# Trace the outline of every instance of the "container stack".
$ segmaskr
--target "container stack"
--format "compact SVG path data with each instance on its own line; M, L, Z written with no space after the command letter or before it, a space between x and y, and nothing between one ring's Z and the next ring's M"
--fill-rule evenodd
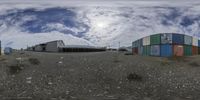
M137 40L132 43L132 48L133 54L137 54L147 56L159 56L163 57L178 56L189 56L196 55L200 54L200 40L198 40L198 38L186 35L174 33L159 33L161 34L156 34L145 37L141 39Z

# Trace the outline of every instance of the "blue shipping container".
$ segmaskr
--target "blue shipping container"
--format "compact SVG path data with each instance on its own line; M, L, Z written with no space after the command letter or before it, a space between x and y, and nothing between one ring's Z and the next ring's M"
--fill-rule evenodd
M165 45L161 45L161 51L160 49L161 53L161 56L164 57L168 57L173 55L173 50L172 45L166 44Z
M180 34L173 34L172 37L172 43L175 44L184 44L184 35Z
M143 39L140 39L139 42L139 47L143 46Z
M12 52L12 48L8 47L4 48L4 54L7 55L11 54Z
M139 47L138 48L138 54L141 55L143 54L143 46Z

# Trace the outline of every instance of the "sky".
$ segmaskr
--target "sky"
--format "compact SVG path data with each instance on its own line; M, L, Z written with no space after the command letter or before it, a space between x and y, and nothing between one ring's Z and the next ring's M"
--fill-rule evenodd
M185 34L198 37L200 36L200 2L194 0L190 1L184 0L142 0L88 0L81 1L63 0L36 0L32 1L28 0L0 0L0 38L3 47L21 48L25 48L28 46L32 46L41 43L56 40L63 40L66 45L86 45L101 46L118 47L118 43L120 42L121 46L131 46L132 41L134 41L138 39L152 34L161 33L176 33Z

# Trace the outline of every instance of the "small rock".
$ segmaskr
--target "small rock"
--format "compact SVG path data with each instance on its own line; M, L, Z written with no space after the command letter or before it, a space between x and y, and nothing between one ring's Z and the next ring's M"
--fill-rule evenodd
M32 77L28 77L25 79L30 80L32 79Z
M27 80L29 81L26 81L26 83L31 84L31 80Z
M49 86L50 85L54 84L52 82L48 82Z
M59 60L58 64L62 64L64 62L60 61Z

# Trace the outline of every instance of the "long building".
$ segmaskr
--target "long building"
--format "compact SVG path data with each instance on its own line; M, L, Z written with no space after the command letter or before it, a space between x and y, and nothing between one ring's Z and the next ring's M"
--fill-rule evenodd
M194 37L187 35L175 33L158 33L160 34L156 34L144 37L133 42L132 43L132 52L135 54L143 55L148 56L159 56L163 57L178 56L189 56L196 55L200 54L200 39L199 41L197 37Z
M55 40L57 41L52 41L44 43L43 43L30 47L27 48L28 51L32 51L43 52L95 52L102 51L106 51L106 48L102 47L98 47L83 45L65 45L63 41L61 40Z

